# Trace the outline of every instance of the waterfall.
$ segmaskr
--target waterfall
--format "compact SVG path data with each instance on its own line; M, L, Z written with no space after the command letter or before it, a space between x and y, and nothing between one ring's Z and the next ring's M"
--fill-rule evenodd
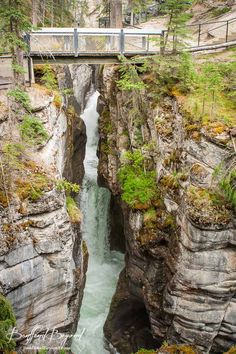
M83 237L86 241L89 253L89 261L84 294L77 331L73 341L71 350L75 354L103 354L107 352L104 348L103 333L103 326L109 310L109 305L117 283L118 276L123 264L123 255L117 252L110 252L108 245L108 235L109 231L108 226L109 213L110 193L107 189L98 187L97 182L97 173L98 159L96 154L98 141L98 114L96 109L99 93L95 92L89 99L82 116L86 126L87 136L86 154L84 162L85 169L85 173L80 200L80 207L83 215L83 219L81 227Z

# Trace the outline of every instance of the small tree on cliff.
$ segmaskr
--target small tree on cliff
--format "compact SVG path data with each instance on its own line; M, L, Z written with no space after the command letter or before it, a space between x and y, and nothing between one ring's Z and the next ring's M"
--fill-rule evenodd
M174 44L173 49L176 50L177 46L186 35L187 33L186 23L190 16L186 11L189 10L192 4L193 0L166 0L161 6L161 10L168 15L169 19L168 21L167 32L164 42L164 50L166 49L170 35L173 35L173 42Z
M15 343L10 337L9 332L15 325L16 321L14 313L10 303L9 302L4 296L0 294L0 351L2 351L5 353L14 349L15 347Z

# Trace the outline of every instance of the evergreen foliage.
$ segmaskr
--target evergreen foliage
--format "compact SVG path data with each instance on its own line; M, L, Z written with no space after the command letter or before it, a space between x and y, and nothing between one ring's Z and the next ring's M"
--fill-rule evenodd
M78 193L80 189L79 185L74 183L72 183L65 179L58 179L56 183L56 189L59 191L64 191L68 193Z
M120 56L119 58L121 62L119 66L120 79L117 81L117 85L119 89L124 91L141 90L145 89L146 85L144 83L140 78L137 71L135 64L131 63L124 57Z
M18 103L26 110L29 112L31 111L30 100L29 96L28 96L27 92L23 91L20 87L17 86L8 92L8 96L12 98Z
M25 115L27 116L24 116L22 124L20 126L20 132L23 140L28 143L32 145L33 144L37 145L38 144L42 144L47 141L47 140L49 136L47 131L44 127L43 123L35 116Z
M42 70L43 72L43 74L41 78L42 83L46 86L46 88L52 91L58 89L58 84L57 80L56 75L51 65L44 65Z
M147 1L139 0L129 0L129 6L131 10L135 13L140 13L145 10L146 10L146 9L148 5L153 3L153 1L151 0L145 0Z
M234 169L224 178L219 182L219 185L225 197L232 205L236 210L236 169Z
M14 315L12 307L8 300L1 294L0 295L0 350L6 353L7 352L13 350L14 350L16 343L12 340L10 340L9 333L10 330L15 326L16 322L15 315Z
M222 163L216 167L213 176L214 177L218 180L218 185L219 191L224 197L232 206L236 211L236 174L235 161L233 161L231 166L228 169L225 164L226 163Z
M130 206L135 208L139 204L150 204L155 197L157 191L156 180L156 175L154 171L145 171L145 159L140 150L138 150L134 152L126 152L123 158L122 165L118 173L118 179L121 184L122 192L122 199Z
M161 5L161 11L166 14L167 14L169 19L167 27L167 31L164 42L164 50L166 49L170 36L173 36L174 45L173 49L176 50L180 47L181 48L183 44L182 40L187 36L187 29L186 24L190 17L187 11L191 6L193 1L191 0L185 1L187 0L165 0Z
M28 15L28 6L25 1L17 0L2 0L0 10L0 30L3 34L0 41L0 45L10 51L12 55L13 69L14 73L15 81L20 85L24 84L24 74L23 69L19 69L23 67L23 51L27 51L27 45L23 39L23 34L28 32L32 27L30 19Z

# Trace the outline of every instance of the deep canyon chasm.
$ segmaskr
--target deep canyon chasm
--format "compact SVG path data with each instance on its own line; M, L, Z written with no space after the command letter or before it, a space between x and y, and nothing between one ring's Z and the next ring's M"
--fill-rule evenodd
M57 74L60 89L73 87L74 94L65 100L63 109L56 108L51 97L35 88L29 89L32 108L51 134L46 144L33 154L34 159L43 163L54 177L63 176L69 180L81 184L84 176L83 160L85 156L86 134L85 124L80 117L95 83L100 94L97 108L99 113L98 184L110 190L111 194L109 218L109 238L111 250L125 252L125 266L120 274L117 286L104 327L105 338L121 354L129 354L141 348L158 348L163 341L193 344L204 353L221 353L236 342L236 243L235 216L231 215L227 222L215 222L207 224L200 210L195 210L186 197L186 191L190 185L196 188L204 188L210 186L214 169L229 156L233 146L223 146L216 137L212 138L205 132L199 140L186 133L183 115L175 98L167 96L159 105L153 105L151 93L125 93L119 90L116 84L118 74L115 66L107 65L100 69L87 65L70 65L59 69ZM2 228L0 243L0 281L1 291L12 303L17 319L17 325L20 333L29 333L36 326L58 329L62 333L75 333L82 301L88 260L88 255L81 238L80 226L70 222L66 209L64 195L53 189L47 192L36 202L24 202L22 206L19 200L14 200L14 223L21 225L30 222L18 233L17 238L7 236ZM157 171L158 181L161 185L163 200L156 200L157 219L149 224L143 209L130 209L121 199L120 184L117 177L123 151L141 148L152 169ZM181 180L177 190L160 183L162 177L176 169L176 165L180 168L190 171L188 178ZM3 140L10 124L6 114L3 109L0 120L0 135ZM6 209L1 208L1 225L7 224ZM166 130L157 125L158 119ZM40 345L39 340L35 339L34 345ZM26 344L20 342L21 348Z

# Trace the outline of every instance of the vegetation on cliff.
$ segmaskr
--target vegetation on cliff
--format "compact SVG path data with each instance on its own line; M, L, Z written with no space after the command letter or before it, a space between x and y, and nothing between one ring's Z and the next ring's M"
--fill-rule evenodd
M184 118L186 133L198 141L203 135L222 145L232 146L233 140L230 135L230 130L235 124L235 115L236 111L235 100L235 90L236 70L234 57L227 62L206 61L198 61L189 54L184 53L173 56L160 56L149 59L144 59L143 66L137 65L135 60L130 62L123 58L120 68L120 77L116 84L121 91L129 91L131 95L142 96L146 91L149 97L156 106L162 105L162 101L167 97L173 97L178 103ZM209 212L217 218L218 222L227 223L230 219L230 206L235 208L235 167L231 162L231 168L216 179L218 187L213 186L210 191L195 192L194 203L190 202L192 207L199 201L201 209L210 208L205 215L209 222L216 222L215 218L211 219ZM134 207L136 196L131 191L131 183L135 188L135 181L130 170L124 167L124 161L120 170L125 172L125 178L119 175L124 199L130 206ZM177 191L183 181L187 180L188 173L177 169L163 176L160 181L162 186ZM169 134L168 120L161 121L157 116L156 124L157 132L164 137ZM135 124L140 114L145 121L143 112L136 113L132 119ZM224 210L219 211L222 215L216 212L219 208L217 204L224 206ZM149 193L145 193L145 202L150 202ZM193 190L190 188L188 195L190 201ZM211 198L202 198L202 193L211 196ZM139 171L133 171L133 175L139 176ZM195 207L199 210L199 204Z
M150 206L152 201L155 197L157 192L156 179L156 175L154 171L148 171L145 167L145 159L140 150L132 152L127 152L122 158L122 165L119 171L118 177L121 184L122 192L122 199L129 205L134 208L138 209L143 207L144 209Z
M205 127L211 123L216 122L224 124L220 126L218 132L215 125L212 126L212 133L219 134L231 127L235 125L235 114L236 108L235 103L236 61L232 51L232 59L226 62L222 62L212 61L208 62L196 60L191 54L185 53L169 56L157 56L150 59L143 59L143 66L136 65L137 58L130 62L122 58L122 63L120 67L121 76L118 82L118 87L122 90L138 90L145 89L159 102L165 95L169 95L177 99L189 118L189 124L193 123L197 126Z
M141 349L135 354L199 354L200 352L196 349L188 345L182 344L177 344L169 345L168 343L164 343L161 347L162 348L155 350L151 350Z
M5 353L12 351L15 347L15 343L13 339L11 339L10 332L11 329L15 326L16 322L15 315L14 315L12 307L9 301L1 294L0 295L0 351L4 352Z
M137 352L134 354L201 354L201 351L193 347L188 345L182 344L177 345L177 344L170 345L167 343L165 344L163 344L161 348L156 350L148 350L143 348L141 349ZM228 351L223 353L224 354L235 354L236 352L236 348L235 346L231 348Z

